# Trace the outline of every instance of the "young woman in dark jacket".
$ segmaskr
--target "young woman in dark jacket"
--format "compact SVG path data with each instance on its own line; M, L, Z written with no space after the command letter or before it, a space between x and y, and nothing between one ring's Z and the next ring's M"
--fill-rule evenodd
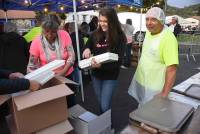
M96 95L101 107L101 111L104 112L110 109L111 107L111 103L113 92L116 91L117 87L118 81L117 81L120 70L120 65L121 65L124 52L124 47L126 43L126 37L121 28L116 12L113 8L104 8L100 10L99 15L99 26L97 30L92 33L88 40L86 44L86 48L84 49L83 56L84 58L88 58L92 55L91 54L95 56L96 55L102 54L108 52L118 54L119 58L119 60L115 62L106 63L102 64L98 63L94 60L92 60L92 79L93 85Z

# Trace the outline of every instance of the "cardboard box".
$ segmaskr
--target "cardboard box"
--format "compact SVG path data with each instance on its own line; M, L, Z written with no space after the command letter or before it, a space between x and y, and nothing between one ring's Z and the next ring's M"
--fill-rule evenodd
M48 82L44 85L42 90L40 90L33 92L21 92L12 96L12 114L14 118L14 122L16 126L17 130L17 134L29 134L45 128L60 122L64 121L68 118L66 96L67 96L74 93L64 84L66 82L65 79L61 80L60 79L55 77Z
M65 134L71 131L72 129L73 131L73 128L69 121L67 120L66 120L62 122L49 127L39 131L34 134Z
M0 106L4 103L12 97L9 95L0 95Z
M118 61L118 55L114 53L107 52L107 53L102 54L91 57L88 59L86 59L79 61L79 66L82 70L83 69L91 67L91 63L92 59L96 59L94 60L98 63L105 63L109 62Z
M111 129L111 110L108 111L99 116L96 115L86 110L79 105L76 105L69 109L69 120L74 128L75 133L78 134L105 134L105 131L107 134L111 134L113 131Z
M66 120L64 121L49 127L41 130L33 134L66 134L66 133L71 131L72 129L73 131L73 128L69 122L70 121ZM11 134L17 134L16 124L15 126L14 121L12 115L9 115L7 116L6 117L7 124Z

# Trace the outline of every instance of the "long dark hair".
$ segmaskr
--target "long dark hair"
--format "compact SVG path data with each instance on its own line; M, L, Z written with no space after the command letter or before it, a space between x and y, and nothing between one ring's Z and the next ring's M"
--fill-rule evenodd
M122 29L121 30L121 25L118 19L117 13L116 12L113 8L107 7L103 8L99 11L99 16L102 15L100 16L105 16L107 18L108 22L108 31L106 33L106 38L108 45L109 43L109 48L110 50L116 47L118 46L115 46L119 44L120 43L124 43L122 42L126 43L126 37ZM99 41L103 39L101 38L105 38L105 35L103 31L102 30L101 26L99 26L95 34L96 34L96 40Z

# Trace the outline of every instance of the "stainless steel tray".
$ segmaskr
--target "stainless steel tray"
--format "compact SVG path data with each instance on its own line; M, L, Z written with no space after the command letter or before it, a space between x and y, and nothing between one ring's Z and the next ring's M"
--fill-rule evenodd
M200 100L200 85L195 84L191 84L193 85L189 86L185 92L185 95L195 98Z

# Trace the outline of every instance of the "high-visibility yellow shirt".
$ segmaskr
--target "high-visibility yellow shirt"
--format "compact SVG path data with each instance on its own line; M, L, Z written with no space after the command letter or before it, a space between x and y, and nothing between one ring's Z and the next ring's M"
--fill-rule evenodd
M28 43L35 39L36 37L40 35L42 30L41 27L35 27L31 29L28 33L24 35L24 37Z
M151 35L148 31L147 33L144 42L142 50L142 53L138 66L135 76L136 81L137 81L142 85L148 89L155 91L162 90L163 86L164 86L165 80L166 67L175 64L179 64L178 57L178 44L176 39L172 32L168 29L164 29L162 32L156 35Z

